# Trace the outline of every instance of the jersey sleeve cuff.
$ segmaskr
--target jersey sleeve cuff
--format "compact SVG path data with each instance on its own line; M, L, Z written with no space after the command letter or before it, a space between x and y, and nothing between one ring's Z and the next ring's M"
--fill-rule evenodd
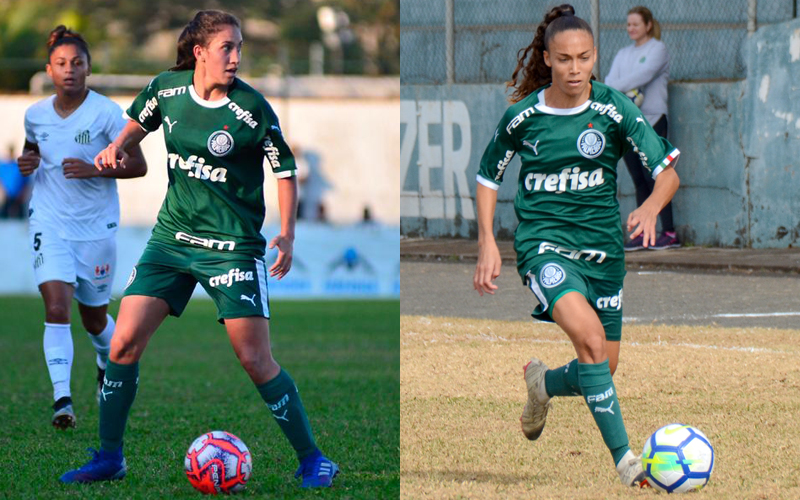
M670 153L666 156L659 166L654 169L652 174L652 178L655 179L666 167L671 166L675 168L677 164L680 155L680 151L676 148Z
M484 186L496 191L499 189L500 185L492 181L488 180L480 175L477 175L476 179L478 183Z
M274 175L277 178L288 178L296 175L297 171L298 170L289 170L285 171L275 172Z

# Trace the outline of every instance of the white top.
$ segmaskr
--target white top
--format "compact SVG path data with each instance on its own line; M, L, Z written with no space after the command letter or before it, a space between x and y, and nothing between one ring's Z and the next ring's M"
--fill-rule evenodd
M616 54L609 72L605 80L606 84L624 93L637 88L644 93L644 100L640 108L642 113L652 125L663 115L668 115L668 92L667 87L669 75L669 56L665 44L659 40L653 38L637 48L635 44L624 47Z
M38 102L27 109L25 115L26 140L39 146L41 158L40 166L34 171L32 196L30 204L30 218L41 224L52 227L61 239L82 241L102 239L113 236L119 223L119 203L115 178L68 179L64 177L62 163L65 158L77 158L92 164L95 156L117 137L126 124L121 108L108 98L90 90L84 102L66 118L61 118L54 109L55 94Z

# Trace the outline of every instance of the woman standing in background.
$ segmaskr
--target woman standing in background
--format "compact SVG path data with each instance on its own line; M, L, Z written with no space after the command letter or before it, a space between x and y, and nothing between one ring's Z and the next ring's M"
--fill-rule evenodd
M645 6L635 6L628 12L627 23L627 32L634 44L622 48L615 57L610 71L605 80L606 85L626 93L634 90L645 97L640 104L641 112L653 127L657 134L666 138L668 130L668 96L669 56L665 44L660 41L661 30L651 11ZM634 238L624 245L625 251L635 251L647 248L658 250L679 247L680 243L677 238L674 227L672 205L670 201L659 214L662 232L653 245L648 245L643 239L641 235ZM638 208L652 193L655 181L644 167L637 153L631 151L623 157L635 187Z

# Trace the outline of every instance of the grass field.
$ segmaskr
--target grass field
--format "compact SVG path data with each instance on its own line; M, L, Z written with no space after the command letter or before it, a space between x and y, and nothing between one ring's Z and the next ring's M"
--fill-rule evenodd
M521 434L518 420L526 398L522 367L531 356L538 357L554 368L574 359L574 349L557 326L538 323L402 316L401 325L401 498L461 499L554 498L610 498L653 497L657 492L624 487L619 481L610 456L582 398L556 398L541 439L529 443ZM709 485L691 498L751 499L800 498L800 423L800 330L659 326L625 326L620 365L614 378L632 448L638 455L646 438L659 427L674 422L694 425L706 433L715 449L716 463Z
M86 447L98 447L98 409L95 400L94 352L74 310L73 315L74 362L72 373L72 394L78 421L78 428L61 433L50 426L52 390L42 353L43 306L40 298L0 297L0 445L4 451L0 498L196 498L201 495L190 486L183 471L183 457L190 443L199 435L213 429L232 431L248 445L253 457L253 472L243 498L397 498L399 494L399 368L398 335L399 301L331 301L309 302L272 301L271 330L275 357L294 377L310 417L318 444L343 470L332 491L320 492L301 490L293 476L297 463L294 453L235 356L222 326L215 322L215 310L212 301L192 301L180 319L169 318L150 342L140 364L140 387L128 424L125 446L129 472L125 480L94 485L62 485L56 479L67 470L83 464L88 458Z

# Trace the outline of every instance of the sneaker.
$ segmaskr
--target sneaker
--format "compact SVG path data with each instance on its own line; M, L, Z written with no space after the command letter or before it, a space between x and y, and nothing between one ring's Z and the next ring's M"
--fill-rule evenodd
M642 466L641 456L635 456L632 451L628 450L616 467L618 473L621 481L624 485L633 487L635 486L644 487L649 486L646 479L645 473Z
M91 448L86 449L94 456L88 463L78 469L67 472L60 477L60 481L64 483L87 483L99 481L105 481L121 479L125 476L127 471L126 462L122 453L122 445L116 452L109 452L102 450L98 451Z
M61 397L53 406L54 413L51 422L55 428L63 430L76 427L76 417L72 405L72 401L70 397Z
M672 248L677 248L681 246L681 245L676 236L676 233L672 232L664 232L661 236L657 238L655 244L649 247L652 250L662 250Z
M547 413L551 405L550 398L547 394L545 388L545 372L549 369L543 362L533 357L524 368L524 375L526 383L528 396L527 401L520 419L522 431L526 438L530 440L536 440L541 434L545 425Z
M97 383L98 383L96 395L96 400L98 405L100 404L100 400L105 374L105 370L98 367L97 370Z
M640 235L635 238L624 244L624 251L627 252L642 250L645 248L643 244L644 240L642 235Z
M302 482L301 487L305 488L332 487L333 478L339 473L339 467L324 456L318 449L316 452L302 461L294 477L297 478L302 476Z

